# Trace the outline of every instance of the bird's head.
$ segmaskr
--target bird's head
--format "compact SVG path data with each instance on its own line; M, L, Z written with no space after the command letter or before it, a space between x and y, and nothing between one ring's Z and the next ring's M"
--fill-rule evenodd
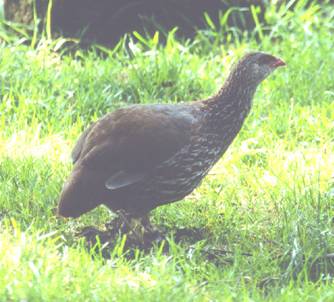
M247 85L253 86L257 86L259 84L277 68L286 65L281 59L269 54L261 52L255 52L247 54L237 63L232 72L231 75L233 78L237 78L241 81Z

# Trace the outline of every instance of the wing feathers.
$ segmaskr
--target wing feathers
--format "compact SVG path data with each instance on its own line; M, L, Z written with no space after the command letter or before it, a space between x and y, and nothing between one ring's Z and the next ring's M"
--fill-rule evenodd
M113 175L106 181L105 185L108 189L113 190L115 190L132 184L136 183L146 177L146 173L138 172L131 172L119 171Z

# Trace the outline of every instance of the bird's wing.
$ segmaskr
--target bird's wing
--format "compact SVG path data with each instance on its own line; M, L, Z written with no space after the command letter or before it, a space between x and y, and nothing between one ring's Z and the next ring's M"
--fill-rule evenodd
M129 172L127 171L119 171L111 176L105 183L105 186L110 190L115 190L136 183L141 180L147 175L145 172L133 171Z
M146 177L156 166L172 157L176 152L186 145L189 141L194 122L194 118L190 115L171 110L167 111L155 110L149 107L136 107L126 110L119 110L105 117L95 124L86 137L82 150L81 160L82 164L90 169L98 170L106 176L105 184L108 189L115 190L138 182Z
M96 123L93 123L86 129L84 131L80 136L75 145L72 151L71 155L72 161L73 163L77 162L80 157L84 143L88 134L91 130L95 124Z

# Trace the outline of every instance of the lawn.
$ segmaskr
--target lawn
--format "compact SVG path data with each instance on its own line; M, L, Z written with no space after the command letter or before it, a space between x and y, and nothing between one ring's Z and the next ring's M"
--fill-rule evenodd
M158 43L161 35L148 38L137 35L140 41L131 43L127 48L122 42L113 50L78 51L69 54L62 40L41 38L30 46L20 38L9 38L0 45L0 215L0 301L334 301L334 80L334 5L315 2L307 8L300 0L294 11L269 9L266 14L266 25L259 24L253 33L240 33L222 23L221 28L216 28L209 22L207 30L199 32L193 41L180 41L170 32L164 45ZM277 55L285 60L288 67L278 70L260 85L255 97L253 108L242 130L227 152L196 191L181 202L161 207L152 212L153 223L168 229L170 250L166 253L158 245L147 254L137 250L131 258L123 249L122 237L106 260L97 252L87 250L83 241L75 236L76 231L86 225L102 226L111 216L108 210L101 207L75 220L56 218L55 209L61 188L71 170L70 153L78 135L92 121L117 108L136 103L174 103L209 97L221 87L232 63L249 50L261 50ZM195 242L174 243L173 230L183 227L204 229L205 239ZM9 37L3 28L1 37Z

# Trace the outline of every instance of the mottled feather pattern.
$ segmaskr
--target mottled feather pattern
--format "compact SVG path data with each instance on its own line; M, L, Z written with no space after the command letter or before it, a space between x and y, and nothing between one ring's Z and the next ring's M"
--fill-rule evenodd
M253 97L257 87L277 66L282 66L282 61L270 55L258 52L246 55L232 70L221 90L214 96L206 100L176 104L135 105L117 110L100 119L81 135L73 152L74 168L61 194L59 206L59 213L64 216L77 217L101 204L106 204L112 211L123 210L132 215L141 216L158 206L182 199L194 190L216 162L220 159L239 132L251 108Z

